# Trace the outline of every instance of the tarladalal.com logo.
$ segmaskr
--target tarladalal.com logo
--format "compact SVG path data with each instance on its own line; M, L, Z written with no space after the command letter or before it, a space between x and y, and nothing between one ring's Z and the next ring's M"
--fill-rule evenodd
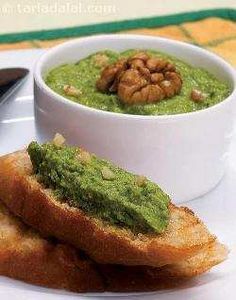
M42 14L54 15L61 14L78 14L76 15L84 14L105 15L109 15L116 14L117 10L116 5L110 4L94 3L86 4L82 2L78 1L70 2L63 1L62 3L58 2L53 2L46 4L39 3L33 4L25 4L19 3L15 4L11 4L8 2L0 3L0 15L23 14L33 15Z

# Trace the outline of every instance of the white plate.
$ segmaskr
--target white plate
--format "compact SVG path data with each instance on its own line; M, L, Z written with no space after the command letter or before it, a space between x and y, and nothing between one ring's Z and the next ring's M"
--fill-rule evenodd
M236 291L235 287L236 281L236 133L235 133L229 155L229 164L227 172L220 184L210 193L185 204L194 210L205 222L208 226L219 238L224 243L230 248L231 252L227 261L211 270L211 272L199 277L184 288L145 294L113 294L109 293L88 295L74 294L63 291L42 288L6 278L0 276L0 300L18 300L41 299L48 300L55 299L60 300L85 299L114 299L119 299L127 296L128 299L147 300L181 300L186 299L197 300L212 300L235 299L236 295ZM27 145L35 136L34 127L32 73L27 81L13 97L0 107L0 154L4 154L21 148ZM22 66L32 69L35 61L45 50L22 50L16 51L0 52L0 68Z

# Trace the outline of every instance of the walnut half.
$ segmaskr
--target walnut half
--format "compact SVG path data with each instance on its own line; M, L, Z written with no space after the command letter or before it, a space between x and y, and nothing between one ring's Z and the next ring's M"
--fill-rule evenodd
M180 75L173 64L165 60L149 56L146 52L139 52L127 59L118 60L116 63L106 66L101 73L101 75L96 84L99 91L104 92L116 92L121 102L128 104L141 104L157 102L163 99L170 98L179 93L182 87L182 80Z

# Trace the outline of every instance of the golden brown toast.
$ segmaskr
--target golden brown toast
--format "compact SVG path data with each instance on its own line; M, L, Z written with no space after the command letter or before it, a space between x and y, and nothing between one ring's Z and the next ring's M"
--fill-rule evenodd
M27 226L23 224L20 220L12 216L4 206L0 203L0 275L3 275L38 285L54 288L64 289L81 292L92 291L103 291L104 287L102 278L98 273L92 262L79 256L80 252L76 251L72 247L55 242L48 241L42 238Z
M52 288L64 289L76 292L97 292L110 291L123 292L146 291L152 291L164 288L170 288L182 283L187 279L200 274L208 270L225 259L227 255L227 251L225 247L218 243L214 243L207 249L198 253L198 255L174 265L169 265L158 268L138 266L101 265L94 262L81 252L68 245L64 245L56 241L45 240L14 216L0 203L0 275L3 275L35 284Z
M36 229L45 236L53 236L64 242L66 242L86 252L96 262L105 264L109 263L114 264L159 266L175 263L192 256L196 254L201 250L207 249L215 243L216 238L210 233L202 222L188 208L179 208L170 203L170 222L167 229L163 234L155 235L134 235L130 231L106 225L102 222L95 218L90 217L77 208L73 208L65 203L61 203L54 198L53 192L43 187L32 173L32 166L28 155L25 150L4 156L0 158L0 197L12 213L22 218L24 222Z

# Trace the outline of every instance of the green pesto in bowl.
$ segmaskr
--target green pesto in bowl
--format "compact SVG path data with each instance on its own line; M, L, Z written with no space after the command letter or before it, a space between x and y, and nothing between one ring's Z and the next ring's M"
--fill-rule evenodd
M105 55L108 59L108 63L115 63L119 58L128 57L134 54L138 50L128 50L120 53L107 50L96 53L85 58L76 63L64 64L53 69L46 75L45 80L46 84L55 92L75 102L101 110L112 112L139 115L167 115L191 112L207 108L221 102L229 96L231 91L228 85L221 81L204 69L191 66L183 61L172 56L151 50L145 50L150 56L165 59L174 64L181 76L183 81L182 88L179 94L169 99L165 99L159 102L148 104L137 104L129 105L121 103L117 95L113 93L105 94L96 89L96 82L99 77L101 72L104 67L99 65L96 60L97 55ZM200 90L205 96L204 101L198 102L193 101L190 97L192 90ZM80 96L68 96L63 89L66 85L71 85L80 91Z
M169 196L161 190L159 186L142 176L137 176L118 167L105 160L97 158L96 156L83 151L79 148L66 146L57 146L52 143L48 143L40 145L36 142L32 142L28 147L28 151L33 167L34 172L37 176L38 180L47 188L51 188L54 192L55 197L60 201L64 201L73 207L79 208L88 215L99 219L110 225L116 226L130 230L134 233L160 233L165 230L169 222Z

